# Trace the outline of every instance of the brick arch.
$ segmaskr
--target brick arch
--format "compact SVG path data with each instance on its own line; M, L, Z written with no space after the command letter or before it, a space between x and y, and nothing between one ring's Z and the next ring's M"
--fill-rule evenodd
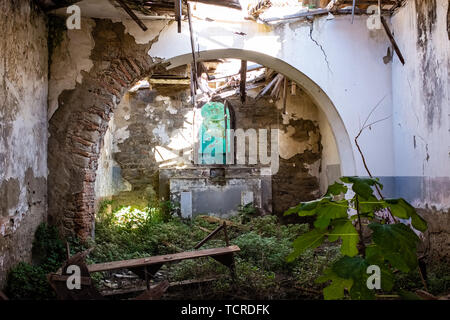
M148 53L151 43L145 45L137 44L132 36L125 33L124 26L120 23L114 23L108 20L96 20L96 25L93 31L95 46L90 54L93 65L90 71L82 73L83 78L82 83L77 83L75 88L71 90L65 90L58 98L59 107L49 122L48 166L49 170L49 222L57 225L65 235L75 234L84 240L93 234L95 193L94 188L97 165L101 144L111 116L116 106L126 91L137 81L151 74L159 63L152 60Z
M93 32L95 44L90 57L94 65L89 72L82 72L83 79L82 83L77 83L74 89L64 91L58 98L59 107L51 119L49 125L48 165L49 171L48 179L49 187L49 222L58 225L65 235L75 234L84 240L93 234L95 212L95 184L97 164L104 135L108 127L109 120L120 100L129 88L137 81L152 74L157 68L174 67L191 62L191 54L183 54L165 61L152 59L148 54L152 44L158 41L158 37L148 44L137 44L132 36L126 33L123 24L97 19ZM251 60L272 68L294 80L308 92L319 107L323 108L334 133L339 152L343 174L352 175L356 169L349 138L343 122L331 101L321 89L301 72L281 60L257 52L232 49L201 51L202 58L233 58Z

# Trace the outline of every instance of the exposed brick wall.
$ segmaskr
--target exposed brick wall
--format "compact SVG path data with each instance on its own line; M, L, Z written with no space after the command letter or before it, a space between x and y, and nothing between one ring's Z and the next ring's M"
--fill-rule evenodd
M108 20L95 20L96 25L93 31L93 37L96 43L91 55L94 66L88 73L83 72L83 81L72 90L66 90L58 97L59 107L51 119L49 126L50 137L48 146L49 150L48 164L49 170L49 220L59 226L65 234L75 234L84 240L91 235L94 221L94 212L95 196L94 187L100 144L108 126L108 122L115 107L127 89L135 82L150 74L155 64L147 54L151 44L143 45L136 44L134 38L124 32L124 26L120 23L113 23Z

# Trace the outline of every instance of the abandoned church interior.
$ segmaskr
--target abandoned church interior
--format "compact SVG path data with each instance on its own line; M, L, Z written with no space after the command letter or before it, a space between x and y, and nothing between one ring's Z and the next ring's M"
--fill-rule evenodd
M373 299L402 299L405 290L422 299L449 299L450 290L450 8L448 0L197 0L1 0L0 5L0 75L0 299L192 299ZM381 267L381 288L363 290L355 283L368 277L354 268L349 278L339 272L339 265L351 260ZM71 266L81 267L81 288L68 288ZM328 270L335 276L320 283L314 281Z

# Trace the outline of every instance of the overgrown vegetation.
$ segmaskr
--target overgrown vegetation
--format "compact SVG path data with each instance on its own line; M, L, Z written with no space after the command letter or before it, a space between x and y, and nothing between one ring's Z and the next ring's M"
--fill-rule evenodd
M241 209L239 214L229 219L228 233L231 243L239 246L242 250L235 256L236 278L233 282L229 269L209 257L164 265L158 276L173 282L195 279L217 278L211 282L171 288L165 295L165 299L320 299L326 283L315 283L316 279L329 270L344 257L346 252L338 243L325 243L315 248L310 247L296 255L298 259L285 259L293 250L292 244L299 237L303 237L315 231L306 224L280 224L276 216L261 216L250 206ZM171 215L170 210L164 210L164 206L169 209L173 204L155 204L144 209L123 206L112 210L114 206L113 202L104 201L96 217L96 238L85 244L75 238L69 239L71 255L93 246L93 250L88 257L87 263L96 263L173 253L190 250L211 231L223 222L219 219L211 219L204 216L199 216L187 221ZM34 264L21 263L11 270L8 279L7 293L11 299L54 299L55 295L47 283L46 275L57 270L65 259L65 244L59 238L56 230L43 224L36 233L33 248ZM396 275L393 290L397 292L422 288L418 273L411 272ZM438 294L448 291L450 280L441 275L448 271L437 270L428 274L428 283L431 293ZM96 273L91 276L100 290L113 288L116 280L114 273L127 273L124 269L112 272ZM226 245L223 233L219 233L201 248L221 247Z
M329 268L324 271L324 275L315 280L319 283L332 282L323 291L324 299L341 299L345 297L346 289L352 299L375 299L376 288L380 291L389 292L393 290L395 282L394 272L400 271L406 273L418 271L417 246L419 239L413 229L423 232L428 228L424 219L418 215L413 207L403 199L379 199L374 196L373 186L381 194L382 185L377 179L353 177L344 177L340 179L343 183L335 183L329 187L325 196L317 200L302 203L286 212L286 214L296 213L300 216L315 216L314 229L296 239L293 244L295 250L288 256L288 261L292 261L306 250L315 248L322 244L326 239L330 242L334 242L340 238L342 242L340 247L343 257L338 260ZM344 183L350 185L354 195L351 199L346 199L342 196L347 194L348 188Z
M38 228L35 233L35 237L33 243L33 264L22 262L11 269L8 275L6 290L6 294L10 299L31 300L46 300L55 298L55 293L48 283L46 277L48 273L56 271L62 264L66 256L65 251L65 247L58 235L58 231L53 227L43 223Z

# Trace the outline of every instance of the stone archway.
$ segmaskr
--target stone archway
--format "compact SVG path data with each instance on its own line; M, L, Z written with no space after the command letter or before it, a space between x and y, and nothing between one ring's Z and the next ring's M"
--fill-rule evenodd
M120 23L113 23L108 20L96 20L96 25L93 30L95 45L90 57L94 65L89 73L83 71L83 81L71 90L66 90L58 97L59 107L51 119L49 125L48 161L49 175L49 222L57 225L66 234L75 234L84 239L90 236L93 231L95 195L94 191L95 175L100 147L111 116L115 107L127 89L131 87L133 83L152 73L156 64L147 54L152 43L144 45L136 44L134 38L124 32L124 26Z
M151 74L156 68L167 67L171 68L191 62L192 55L183 55L164 61L155 61L148 54L150 48L157 39L145 45L137 44L134 38L125 32L125 27L120 23L114 23L108 20L96 20L96 25L93 30L95 45L90 57L93 63L92 69L88 72L83 72L83 81L73 89L64 91L58 98L59 107L51 119L49 125L50 134L48 163L49 171L49 219L51 223L58 225L65 234L75 234L84 240L92 235L95 210L95 178L101 146L110 118L123 95L135 82ZM301 72L288 64L276 58L256 52L236 49L226 49L201 52L201 59L230 58L245 59L259 63L286 75L307 91L326 116L334 134L341 162L341 173L345 175L355 175L355 164L350 140L344 125L334 105L325 93L310 79Z
M232 58L252 61L265 66L283 74L294 81L308 93L317 105L324 113L332 129L338 150L341 163L341 171L342 175L355 175L356 171L355 160L353 154L351 141L349 135L342 119L333 103L326 93L312 80L303 73L287 63L272 56L266 55L259 52L237 49L219 49L215 50L201 51L197 53L197 59L207 60L211 59L228 58ZM169 64L168 69L193 62L192 61L192 54L185 54L164 60Z

